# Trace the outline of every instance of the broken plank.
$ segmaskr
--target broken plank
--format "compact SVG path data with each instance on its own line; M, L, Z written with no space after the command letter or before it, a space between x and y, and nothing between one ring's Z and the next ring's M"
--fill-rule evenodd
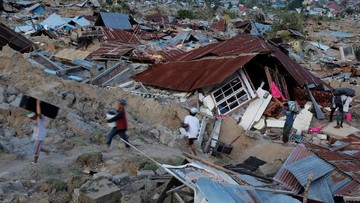
M243 130L249 130L255 122L258 122L263 114L266 108L269 104L271 100L272 97L270 93L260 88L259 87L257 91L258 98L254 101L250 103L245 112L239 124L241 126L245 129Z

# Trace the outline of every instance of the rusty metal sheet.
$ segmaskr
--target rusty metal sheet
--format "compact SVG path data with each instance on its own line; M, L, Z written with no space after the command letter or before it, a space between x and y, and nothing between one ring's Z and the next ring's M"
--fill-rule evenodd
M301 192L299 191L303 188L302 187L293 174L285 168L286 166L299 160L306 157L313 155L313 152L312 152L307 149L306 149L304 145L300 144L293 151L283 165L278 171L274 177L273 179L278 182L282 183L280 187L284 189L292 191L296 193Z
M135 46L136 45L125 44L121 42L117 42L113 41L115 42L106 42L100 45L99 49L98 49L90 54L86 59L92 59L94 60L99 59L118 58L132 50Z
M207 86L220 83L240 68L254 57L254 55L249 55L233 58L217 58L183 62L172 62L161 64L156 64L145 71L133 77L135 80L141 82L164 88L185 91L190 91Z
M221 32L225 32L227 27L226 22L224 19L222 20L216 21L212 23L209 27L212 29L217 30Z
M158 22L166 23L169 22L169 18L166 16L159 13L155 13L157 14L154 14L146 16L146 18L145 19L149 21Z
M240 35L225 41L212 44L205 46L179 56L178 56L168 60L173 61L189 61L201 58L205 56L235 56L251 54L258 53L270 53L271 51L270 47L261 39L259 37L250 35Z
M339 196L344 198L346 201L347 199L355 202L359 202L360 200L360 183L357 182L353 180L348 184L339 190L335 195L335 196Z
M318 85L323 84L321 80L317 77L291 59L275 46L267 43L263 40L256 36L250 35L240 35L225 41L212 44L200 48L182 55L178 56L168 59L168 61L189 61L193 60L200 59L207 56L233 56L233 57L251 54L272 54L284 67L300 86L304 86L306 83Z
M127 43L131 43L140 44L140 42L134 33L129 32L127 31L114 29L110 28L102 27L102 28L104 35L104 40L107 41L117 41Z

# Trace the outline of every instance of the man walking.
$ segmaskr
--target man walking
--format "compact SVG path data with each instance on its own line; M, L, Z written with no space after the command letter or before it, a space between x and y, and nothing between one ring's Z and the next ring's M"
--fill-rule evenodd
M40 151L42 151L46 153L47 155L49 152L49 151L42 148L42 146L46 136L45 115L44 117L41 113L40 101L41 102L38 98L36 101L36 113L31 111L27 112L27 116L33 120L34 121L33 132L33 138L35 139L34 146L34 158L32 162L30 163L35 164L38 162L38 159Z
M197 112L198 114L198 109L196 108L191 108L190 111L190 115L187 115L184 120L182 127L184 127L186 130L187 143L188 145L191 149L195 156L196 155L197 155L195 146L194 141L197 140L198 135L200 126L200 124L199 120L196 116Z
M125 107L127 104L126 100L124 99L120 99L118 103L118 105L117 114L112 118L107 120L108 123L116 122L116 126L112 128L112 129L107 136L106 141L107 148L103 151L108 152L110 149L110 147L113 137L118 134L120 137L121 138L127 142L125 142L125 147L129 150L130 150L130 146L127 143L129 142L126 134L127 128L127 121Z

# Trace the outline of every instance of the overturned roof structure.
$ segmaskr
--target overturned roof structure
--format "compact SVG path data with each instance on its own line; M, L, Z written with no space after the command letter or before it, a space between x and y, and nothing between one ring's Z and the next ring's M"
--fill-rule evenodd
M336 142L329 148L325 146L316 145L311 143L304 143L295 148L281 168L277 173L274 178L277 182L281 183L281 189L289 190L300 194L306 184L309 175L312 173L314 177L309 189L309 197L311 198L318 199L324 202L347 202L356 202L360 201L360 175L359 171L360 165L360 149L359 145L351 143L359 143L360 139L359 133L350 135L346 138Z
M26 38L22 35L18 33L17 33L2 23L0 23L0 50L1 50L3 46L9 45L12 48L22 53L26 52L30 52L36 49L36 45L32 42Z
M209 45L177 56L169 59L166 63L154 65L145 71L135 76L134 79L140 82L164 88L183 91L191 91L200 88L220 83L250 61L256 56L260 55L276 59L296 82L300 86L305 86L307 83L316 86L322 84L322 81L307 70L292 60L277 47L268 43L256 36L248 35L239 35L229 40Z

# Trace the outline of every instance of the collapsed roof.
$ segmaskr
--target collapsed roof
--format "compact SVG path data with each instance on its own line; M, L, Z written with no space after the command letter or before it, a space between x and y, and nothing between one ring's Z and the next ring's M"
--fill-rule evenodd
M134 79L137 81L164 88L182 91L190 91L204 87L220 83L258 55L266 55L277 59L296 82L299 86L303 86L307 84L318 86L323 82L307 70L292 60L277 47L268 43L256 36L248 35L239 35L229 40L212 44L183 54L169 59L166 63L154 65L145 71L135 76Z

